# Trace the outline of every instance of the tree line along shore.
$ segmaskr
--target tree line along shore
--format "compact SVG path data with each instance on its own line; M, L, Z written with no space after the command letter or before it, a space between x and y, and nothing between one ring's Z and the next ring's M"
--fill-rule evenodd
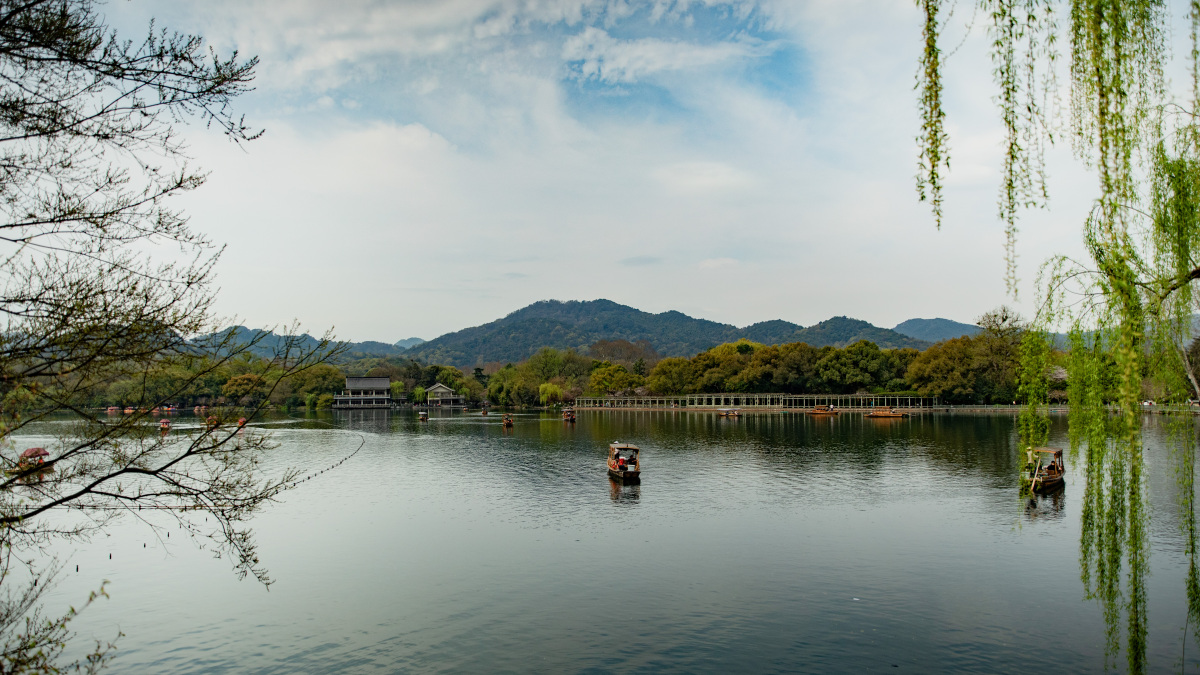
M319 409L331 407L334 394L343 391L346 376L389 377L393 398L414 404L424 403L426 389L440 382L474 403L521 407L569 403L579 396L635 395L668 395L721 392L819 394L893 394L934 397L951 404L1012 403L1017 400L1021 342L1028 329L1018 316L1003 307L980 318L981 333L938 342L927 349L882 349L865 339L843 347L814 347L802 342L768 346L744 339L712 347L690 358L661 357L647 341L597 341L584 352L543 348L519 363L489 363L468 370L396 357L361 358L353 361L324 363L283 378L283 368L247 353L215 365L201 361L187 366L176 363L95 387L91 397L94 406L136 406L161 400L171 391L178 405L270 405L285 409ZM1045 375L1052 401L1065 400L1065 352L1055 351ZM1145 385L1146 397L1154 398L1155 384L1148 380Z

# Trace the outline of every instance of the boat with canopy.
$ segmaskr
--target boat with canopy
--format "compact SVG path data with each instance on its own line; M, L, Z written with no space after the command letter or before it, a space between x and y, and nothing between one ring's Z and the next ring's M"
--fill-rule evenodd
M1063 452L1062 448L1040 447L1027 450L1027 469L1022 474L1022 485L1033 492L1042 493L1049 493L1062 488L1065 484L1065 467L1063 459Z
M640 447L629 443L614 442L610 444L607 462L607 468L609 476L617 480L626 481L640 481Z

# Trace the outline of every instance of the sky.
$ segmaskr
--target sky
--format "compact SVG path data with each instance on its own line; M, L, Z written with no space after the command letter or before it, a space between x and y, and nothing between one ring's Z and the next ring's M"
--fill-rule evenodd
M260 139L240 147L196 124L184 130L194 162L211 173L205 187L178 200L194 227L227 246L218 266L218 312L245 325L264 327L299 321L305 330L355 341L426 338L491 321L538 300L611 300L654 313L671 310L738 326L775 318L808 325L842 314L889 328L906 319L942 317L969 322L1005 302L1032 315L1038 266L1054 253L1081 255L1080 228L1091 202L1094 180L1063 146L1050 151L1051 206L1023 214L1018 241L1020 288L1016 301L1004 291L1003 227L996 215L1002 133L994 103L984 22L964 1L947 27L947 104L952 168L941 229L914 190L919 122L914 86L921 41L921 19L912 0L464 0L323 1L209 0L203 3L116 0L101 8L114 27L134 35L152 18L169 29L202 34L217 51L259 56L255 90L235 102L250 124L266 131Z

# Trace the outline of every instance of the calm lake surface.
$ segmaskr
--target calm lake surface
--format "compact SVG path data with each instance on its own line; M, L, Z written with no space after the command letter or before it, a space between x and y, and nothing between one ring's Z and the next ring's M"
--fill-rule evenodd
M319 470L362 448L338 468L305 482L252 521L263 558L276 582L268 590L252 580L237 581L228 563L200 550L178 530L160 540L132 517L106 535L61 551L66 567L48 610L61 612L107 578L111 597L88 609L74 624L82 640L120 638L112 671L192 673L479 672L1095 672L1105 667L1105 624L1101 606L1085 597L1078 560L1084 459L1069 456L1066 491L1031 504L1018 496L1014 417L928 415L899 420L766 414L731 420L684 412L582 412L573 427L551 414L518 414L515 429L503 432L498 415L434 413L426 424L408 412L373 411L265 421L250 432L270 431L279 443L271 462ZM1146 432L1151 543L1147 662L1151 672L1200 670L1200 646L1184 643L1186 556L1179 524L1174 466L1157 430ZM642 485L618 486L604 475L606 444L619 439L643 447ZM45 423L20 440L50 443L57 423ZM1056 418L1050 444L1066 447L1065 418Z

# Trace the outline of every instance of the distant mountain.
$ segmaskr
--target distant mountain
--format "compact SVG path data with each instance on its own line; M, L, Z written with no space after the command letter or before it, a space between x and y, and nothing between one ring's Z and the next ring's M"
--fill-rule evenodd
M253 355L269 358L276 355L289 337L258 329L252 329L242 326L233 326L213 334L200 337L194 341L215 345L232 334L232 341L236 344L249 344L257 339L259 341L249 350ZM339 360L374 357L398 356L405 353L404 349L391 344L376 341L346 342L346 351ZM313 349L319 344L319 340L307 334L302 334L293 346L300 349ZM419 338L409 338L421 342Z
M721 343L737 339L740 331L734 326L689 317L677 311L652 314L606 300L561 302L551 300L537 302L490 323L447 334L408 350L404 354L427 362L470 366L495 361L516 362L527 358L542 347L586 351L587 346L601 339L649 340L657 351L665 356L691 355Z
M936 342L964 336L973 336L983 330L978 326L941 318L932 319L910 319L895 326L892 330L903 335L930 342Z
M230 327L216 333L197 337L193 342L214 347L228 340L231 345L244 345L256 342L249 352L257 356L270 358L282 350L289 337L258 329L253 329L238 325ZM301 336L294 344L294 348L305 349L314 349L320 342L316 339L306 334Z
M890 329L881 328L864 321L841 316L830 319L802 329L785 341L790 342L804 342L814 346L831 345L841 347L862 340L868 340L883 348L907 348L923 349L931 345L929 341L904 335Z
M792 339L799 331L803 330L802 326L781 320L769 320L750 325L741 330L741 337L764 344L781 344L796 341Z
M423 339L415 337L411 337L409 338L400 340L394 343L393 346L402 350L425 343L426 341Z
M409 349L403 355L430 363L442 363L469 367L488 362L517 362L525 359L542 347L561 349L573 348L581 352L598 340L648 340L659 353L665 356L691 356L719 344L743 338L768 344L802 341L815 346L843 346L862 339L870 340L883 348L908 347L923 348L930 344L859 320L837 317L807 328L781 320L766 321L743 328L690 317L677 311L652 314L604 299L592 301L540 301L487 324L450 333Z

